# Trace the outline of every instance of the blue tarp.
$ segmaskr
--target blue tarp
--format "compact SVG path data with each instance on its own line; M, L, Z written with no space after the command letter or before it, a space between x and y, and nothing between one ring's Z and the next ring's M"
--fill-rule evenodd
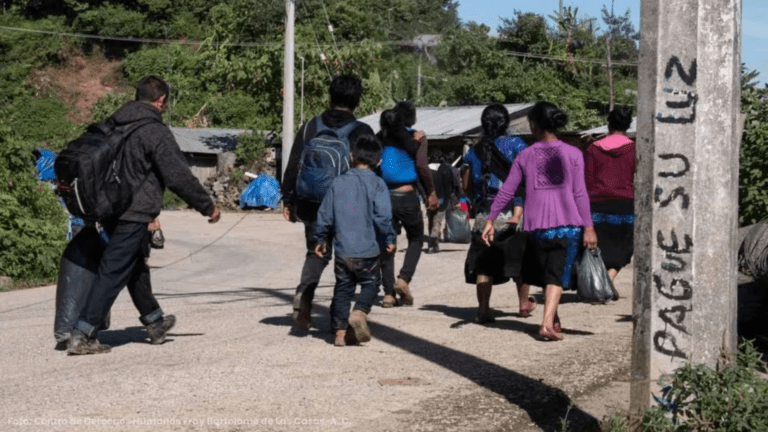
M243 192L240 199L240 208L269 207L277 210L278 204L282 197L281 195L278 181L273 177L267 174L261 174L252 180L248 186Z
M47 149L37 149L35 153L40 155L36 162L36 166L38 173L38 179L42 181L55 181L56 179L54 168L54 163L57 155L52 151Z

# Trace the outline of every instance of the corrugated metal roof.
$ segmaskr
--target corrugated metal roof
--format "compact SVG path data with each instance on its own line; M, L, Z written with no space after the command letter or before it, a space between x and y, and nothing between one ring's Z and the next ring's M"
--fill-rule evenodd
M579 133L582 136L592 135L593 136L608 135L608 125L604 125L599 127L583 131ZM636 133L637 122L637 118L633 116L631 124L629 128L626 132L628 134L635 135Z
M170 127L171 130L183 153L193 153L217 154L234 151L237 145L237 137L248 130L221 129Z
M431 107L417 107L417 122L413 127L417 130L424 130L428 139L441 140L465 135L472 136L480 134L480 120L482 112L487 105L477 106ZM511 121L510 128L513 132L523 134L528 133L528 125L521 113L534 105L534 103L525 103L521 104L505 104L513 119L522 116L522 123L519 119ZM367 124L377 133L380 129L379 121L380 112L358 119L358 120Z

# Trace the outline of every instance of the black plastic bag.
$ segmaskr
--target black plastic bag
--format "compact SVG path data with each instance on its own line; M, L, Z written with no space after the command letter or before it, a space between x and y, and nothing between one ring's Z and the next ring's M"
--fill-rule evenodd
M444 241L450 243L458 243L467 244L471 242L472 237L470 224L465 211L456 208L449 204L449 205L446 209L444 235Z
M578 265L577 270L577 292L583 302L594 303L605 303L613 299L615 291L613 284L609 277L605 266L601 256L599 248L591 250L584 250L581 260Z
M54 336L57 342L64 343L69 339L70 334L80 315L82 309L85 305L98 272L99 264L105 248L105 243L94 226L85 226L70 242L62 256L56 294L56 307L54 325ZM99 329L103 330L109 327L109 314Z

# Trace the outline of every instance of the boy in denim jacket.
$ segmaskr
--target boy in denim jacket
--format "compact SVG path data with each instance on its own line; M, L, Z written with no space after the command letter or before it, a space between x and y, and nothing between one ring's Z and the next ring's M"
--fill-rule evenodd
M335 332L335 346L342 346L370 341L371 337L367 322L367 316L378 293L381 279L379 256L384 244L387 254L395 251L395 233L392 226L392 213L389 191L383 180L372 171L380 162L382 147L377 137L365 134L356 140L351 149L352 169L335 179L326 193L319 208L315 233L317 241L315 252L319 257L325 253L332 235L335 252L335 271L336 281L331 308L332 328ZM357 284L361 284L361 291L350 317L350 306Z

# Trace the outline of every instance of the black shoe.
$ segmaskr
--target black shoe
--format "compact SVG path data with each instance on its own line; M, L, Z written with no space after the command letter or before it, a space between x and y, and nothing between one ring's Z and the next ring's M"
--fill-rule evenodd
M146 326L147 333L150 340L150 343L155 345L163 343L166 339L167 333L175 324L175 315L168 315Z
M428 247L426 251L427 254L432 254L437 253L440 251L439 247L439 243L438 239L433 237L429 237L428 242Z
M85 335L73 332L67 344L67 351L68 355L83 355L94 354L109 353L111 349L110 345L101 344L96 338L90 339L86 338Z

